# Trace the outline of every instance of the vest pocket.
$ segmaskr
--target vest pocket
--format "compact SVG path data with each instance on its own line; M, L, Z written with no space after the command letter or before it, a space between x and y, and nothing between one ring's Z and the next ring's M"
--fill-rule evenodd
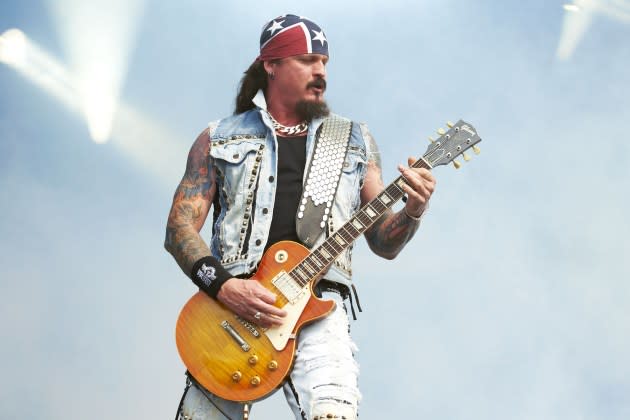
M217 170L218 182L224 196L230 204L238 204L240 198L246 191L251 189L256 178L260 163L262 159L262 151L264 147L262 143L242 141L237 143L233 142L222 144L219 142L213 142L210 149L210 155Z

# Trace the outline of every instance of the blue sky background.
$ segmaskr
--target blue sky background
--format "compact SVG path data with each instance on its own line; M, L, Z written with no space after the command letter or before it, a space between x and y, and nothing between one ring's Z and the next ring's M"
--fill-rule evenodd
M207 122L231 113L238 79L257 54L259 30L268 19L284 13L306 14L321 25L330 41L328 101L334 111L368 124L382 150L385 182L394 180L396 164L426 151L426 138L447 120L467 119L480 131L482 153L457 171L450 167L436 167L437 190L419 233L395 261L384 261L371 254L362 239L355 249L355 277L364 311L352 327L360 352L363 420L390 418L463 419L630 419L630 231L626 217L630 212L630 148L626 124L630 119L630 26L620 19L597 14L569 60L555 59L565 12L560 1L329 1L212 2L196 0L146 1L137 21L120 101L147 121L146 130L121 130L106 145L91 142L85 119L10 67L0 63L0 401L0 418L59 419L172 418L184 384L183 368L175 349L174 328L179 309L195 290L163 248L164 227L173 192L183 172L188 148ZM71 63L60 32L60 1L4 0L0 6L0 33L15 26L62 63ZM291 419L280 392L254 407L254 419ZM101 2L85 1L88 7L103 7Z

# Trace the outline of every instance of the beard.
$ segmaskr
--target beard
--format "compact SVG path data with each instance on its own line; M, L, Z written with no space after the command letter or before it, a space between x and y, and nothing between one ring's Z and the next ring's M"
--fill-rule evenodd
M309 122L316 118L326 117L330 114L330 110L326 102L322 100L318 101L303 100L296 103L296 112L299 117L305 121Z
M328 116L330 112L328 105L323 99L319 100L301 100L296 105L296 114L302 119L308 122L312 121L313 119ZM325 91L328 84L324 78L317 78L307 84L306 88L314 87L322 89L322 96Z

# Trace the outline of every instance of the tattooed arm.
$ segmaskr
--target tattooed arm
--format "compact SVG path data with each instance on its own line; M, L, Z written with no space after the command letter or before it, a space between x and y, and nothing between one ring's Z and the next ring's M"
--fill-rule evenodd
M390 209L364 233L372 251L383 258L390 259L395 258L405 245L413 236L421 223L418 218L422 215L435 188L435 179L429 171L421 168L416 169L399 165L398 169L408 182L403 188L408 197L404 210L395 213ZM371 200L384 190L380 158L374 139L368 133L364 133L365 137L369 144L371 152L368 156L368 164L361 195L362 206ZM409 157L408 161L409 167L413 164L415 159Z
M207 217L216 192L216 172L210 163L209 150L210 145L208 129L203 131L194 143L189 153L185 174L175 193L166 228L165 248L170 252L186 275L190 275L194 265L201 258L211 256L211 252L199 233ZM256 281L248 281L236 278L230 278L221 286L216 298L235 313L248 320L264 327L281 324L286 312L273 306L276 298L274 294L263 287ZM256 312L260 312L260 318L255 317Z
M175 192L167 223L165 245L166 250L171 253L183 271L188 275L192 270L193 266L200 258L211 255L210 249L201 237L199 233L207 217L216 190L215 177L214 171L209 172L209 139L208 130L204 130L195 141L189 153L185 174Z

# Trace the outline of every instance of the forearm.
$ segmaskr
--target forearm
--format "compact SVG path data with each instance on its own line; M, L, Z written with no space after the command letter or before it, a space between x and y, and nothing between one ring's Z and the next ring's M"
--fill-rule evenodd
M174 194L172 207L169 213L166 229L165 247L173 256L186 275L190 276L195 263L204 257L210 256L211 252L208 246L201 237L199 233L206 220L215 192L214 173L208 162L209 148L208 134L205 129L194 143L189 154L185 173L183 178Z
M174 258L186 275L190 274L195 263L202 258L212 254L208 246L204 241L199 233L191 224L185 223L169 223L166 229L165 248Z
M396 213L390 210L383 215L380 219L365 232L365 235L371 250L380 256L387 259L394 259L414 235L420 225L420 221L412 218L407 215L404 209Z

